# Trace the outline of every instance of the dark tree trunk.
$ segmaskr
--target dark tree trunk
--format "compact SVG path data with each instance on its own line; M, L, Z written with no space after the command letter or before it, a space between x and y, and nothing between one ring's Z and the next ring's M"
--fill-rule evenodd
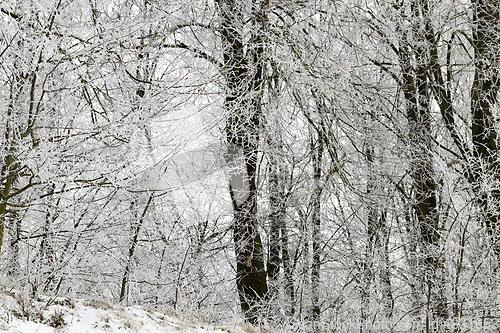
M428 327L430 320L447 318L447 302L444 296L444 264L443 259L439 252L440 236L439 231L439 213L437 197L438 187L435 178L433 162L431 132L431 91L428 74L431 68L434 45L432 27L429 21L429 6L426 0L411 2L411 13L419 19L414 23L412 33L420 42L415 44L409 41L408 33L402 29L402 35L399 59L402 70L402 77L401 84L407 109L408 133L408 144L411 152L410 161L410 171L413 200L412 214L416 225L415 229L417 233L415 249L419 251L416 263L422 268L416 269L417 277L420 281L420 285L417 289L425 290L422 295L427 301L420 306L426 309L426 322Z
M248 45L244 45L242 32L245 22L243 3L233 0L217 0L219 15L221 19L219 32L223 42L223 64L226 87L225 110L228 114L226 129L228 148L227 158L230 166L230 192L234 210L234 238L237 266L237 275L236 280L241 306L247 320L256 325L261 314L262 302L267 294L267 285L262 242L259 234L256 216L257 208L257 187L256 183L259 134L261 123L261 93L264 80L263 38L264 16L263 9L266 4L262 2L260 8L253 7L252 24L256 25L252 38Z
M384 314L386 317L390 317L392 310L392 303L393 299L390 278L390 263L388 250L389 236L389 229L386 224L386 213L383 207L382 208L377 199L380 194L379 180L376 173L375 152L373 142L366 142L365 147L365 155L367 166L367 202L368 206L367 211L367 240L365 258L362 288L364 289L362 295L366 297L369 296L371 285L376 276L375 266L377 261L381 264L378 273L380 284ZM366 309L369 309L369 305L365 300L362 312ZM364 315L362 319L366 319Z
M269 174L269 188L270 210L269 221L270 225L269 230L269 256L267 264L267 274L269 290L267 296L271 299L278 297L279 289L279 284L280 260L282 250L282 246L280 233L281 229L282 221L284 217L283 206L283 193L280 188L282 184L280 184L279 173L280 171L275 157L271 155L270 159Z
M312 200L312 236L313 258L311 273L312 303L312 317L314 322L319 322L320 318L321 310L319 302L319 288L320 280L321 258L321 195L323 187L321 183L324 142L322 133L318 133L318 137L317 141L311 140L311 149L313 169L313 187L314 185Z
M285 281L285 291L288 298L290 300L287 314L292 317L295 313L295 305L296 301L295 296L295 284L293 278L293 270L292 259L289 253L289 246L288 229L284 219L280 229L282 240L282 256L283 266Z
M10 211L8 215L8 219L9 243L9 254L10 262L7 269L7 275L13 279L19 278L20 260L20 248L21 226L21 220L16 211Z
M500 71L498 63L500 55L500 10L498 1L472 0L473 15L472 30L472 40L474 44L475 72L471 93L472 132L473 148L473 153L475 160L475 170L473 170L475 190L477 194L477 204L483 215L483 220L487 231L491 237L495 254L498 260L500 256L499 229L499 214L500 192L498 183L500 179L498 163L498 139L493 112L497 100ZM492 190L487 190L487 184L496 184Z

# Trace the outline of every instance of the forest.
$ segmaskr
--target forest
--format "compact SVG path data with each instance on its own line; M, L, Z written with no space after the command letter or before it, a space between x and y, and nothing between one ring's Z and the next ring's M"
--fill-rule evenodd
M35 299L38 294L90 298L127 306L136 304L196 313L213 322L238 315L251 325L268 327L280 332L432 332L471 332L500 327L500 100L500 2L496 0L4 0L0 2L0 284L22 290Z

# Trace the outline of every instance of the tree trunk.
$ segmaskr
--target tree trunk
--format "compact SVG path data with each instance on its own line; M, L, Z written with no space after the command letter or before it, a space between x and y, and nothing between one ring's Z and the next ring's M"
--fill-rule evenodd
M391 267L389 255L389 228L387 224L387 214L385 210L380 213L379 220L379 248L381 252L381 266L379 274L381 283L381 287L382 291L384 315L391 318L393 309L393 297L391 284L390 277L390 267Z
M261 312L262 302L267 292L267 286L262 243L258 230L257 214L257 186L256 182L259 133L261 125L261 97L264 78L263 40L264 16L263 9L266 3L260 3L261 7L253 10L252 22L257 26L251 30L255 33L245 48L241 29L245 26L244 4L233 0L218 0L217 8L221 21L219 32L223 42L223 65L226 84L226 95L224 108L228 115L226 129L228 148L227 159L230 166L230 191L234 212L234 238L237 266L237 275L236 280L241 306L247 320L256 325Z
M5 180L3 182L3 187L1 190L2 194L2 198L0 200L0 250L1 252L4 235L5 226L7 222L8 218L8 197L11 191L15 177L13 173L12 166L12 157L10 154L6 159L4 166L5 172L2 172L2 176Z
M295 286L293 278L293 270L292 259L289 254L289 246L288 229L285 221L283 220L280 228L282 240L282 256L283 266L285 281L285 292L288 297L289 301L289 306L287 311L287 315L291 317L295 314L295 305L296 301L295 296Z
M364 290L364 295L369 295L371 285L375 277L376 261L380 263L378 275L380 280L380 284L382 296L383 313L385 317L390 317L392 310L392 302L393 300L390 279L390 263L388 250L389 238L389 231L386 222L386 214L384 208L380 206L377 197L380 193L377 176L375 172L376 167L375 162L375 150L372 142L366 142L365 146L365 156L368 170L367 181L367 202L368 206L367 213L367 239L363 279L362 287ZM370 309L369 304L366 304L362 309Z
M15 140L11 137L13 134L13 130L11 127L15 95L15 92L11 92L11 102L7 110L7 116L4 132L5 130L4 139L5 145L3 148L5 156L2 162L1 175L0 173L2 185L0 203L0 251L1 253L5 227L8 219L8 200L14 183L17 178L17 166L14 160L14 156L15 148L10 144ZM12 91L17 89L11 87ZM21 87L17 87L15 88L21 89Z
M20 245L19 247L21 232L21 220L18 215L15 211L9 212L7 220L9 221L8 227L9 237L9 259L10 263L7 268L7 275L14 280L19 277L20 269Z
M314 188L311 202L312 206L312 236L313 258L311 272L312 304L312 318L315 323L319 322L320 318L321 310L319 302L319 288L320 280L321 258L321 196L323 185L321 182L322 172L322 164L324 144L323 135L322 133L318 133L318 138L315 142L311 137L311 149L313 169L313 184Z
M150 194L148 200L140 217L138 221L133 221L133 229L132 227L133 234L128 253L126 264L123 275L121 284L119 300L120 303L124 302L127 295L127 292L132 260L138 243L138 238L143 224L145 219L146 214L152 202L154 195ZM137 205L137 203L133 203L132 205ZM135 209L135 207L131 207L131 209Z
M438 187L435 180L432 151L433 151L431 136L431 117L430 88L428 84L427 72L432 64L430 51L433 47L432 28L429 21L429 6L426 0L422 0L418 2L411 2L412 14L420 19L414 23L412 35L418 37L419 43L410 43L408 33L403 30L399 55L399 59L402 70L402 88L407 107L408 133L408 144L410 148L410 172L414 203L412 209L413 216L418 234L416 241L419 252L417 277L421 282L421 288L427 288L423 296L428 299L421 306L426 308L426 325L428 329L430 321L439 318L447 318L447 304L444 294L444 263L439 251L440 238L439 229L439 212L437 200Z
M472 132L473 152L475 159L475 168L473 172L477 197L477 204L483 215L483 220L487 231L492 239L493 249L498 261L500 258L499 227L499 214L500 192L498 183L500 179L498 163L498 135L496 129L493 110L497 102L500 71L498 64L498 59L500 52L500 9L497 1L472 0L473 17L472 26L472 40L474 44L475 72L471 93ZM496 184L492 190L488 190L491 184Z
M269 258L267 264L268 292L268 299L273 300L279 299L280 285L280 281L284 281L284 292L289 301L285 301L286 312L289 316L294 313L294 306L295 300L293 279L288 246L288 233L286 220L287 202L287 193L285 193L285 188L287 184L288 174L285 164L280 162L282 157L273 154L274 150L281 153L282 149L281 144L272 144L282 138L269 139L271 151L269 155L269 190L270 210L269 221L270 219L269 238ZM280 279L280 270L282 267L284 275L284 280Z
M269 178L269 190L270 210L269 221L270 225L269 232L269 253L267 265L268 293L268 298L271 300L276 299L279 295L279 282L280 260L282 249L281 239L280 235L282 220L284 218L283 205L283 194L280 188L279 171L280 173L276 158L270 155Z
M39 283L44 284L43 292L54 291L56 287L53 283L56 277L56 255L54 247L53 225L57 218L56 210L60 202L60 196L53 205L51 203L55 189L55 184L50 184L45 194L49 197L46 198L46 207L45 222L42 228L42 236L40 244L40 266L42 273L42 279Z

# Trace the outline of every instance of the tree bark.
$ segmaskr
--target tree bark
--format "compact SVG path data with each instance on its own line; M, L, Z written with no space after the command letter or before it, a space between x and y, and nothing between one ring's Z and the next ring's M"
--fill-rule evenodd
M373 142L366 142L365 147L365 155L367 166L367 202L368 206L367 213L367 239L363 279L364 281L362 287L364 291L363 295L369 296L371 285L376 276L376 270L375 266L378 258L380 265L378 273L382 295L383 316L390 317L392 310L392 303L393 299L390 278L390 262L388 249L389 239L389 230L386 224L386 213L384 208L380 206L377 199L380 189L379 180L375 171L376 167L375 162L375 150ZM361 309L369 309L369 303Z
M322 165L324 144L323 135L322 133L318 133L318 137L315 142L311 137L311 149L313 169L313 193L311 202L312 206L312 236L313 258L311 272L312 304L312 318L315 323L319 322L320 318L321 310L319 302L319 288L320 280L321 258L321 195L323 188L322 179Z
M269 219L270 224L269 233L269 256L267 264L268 294L268 300L279 299L280 285L280 281L284 281L284 291L288 301L285 302L284 306L288 315L293 315L295 302L294 285L292 274L292 268L290 260L287 221L286 223L287 201L287 194L285 188L289 177L286 164L282 163L280 155L272 152L281 152L283 148L281 144L276 144L281 138L268 140L271 150L269 157L269 189L270 211ZM280 279L280 270L283 269L283 280Z
M438 188L435 178L435 173L433 164L431 132L431 93L428 78L428 73L431 68L431 60L434 43L432 28L429 18L429 3L425 0L410 3L412 14L418 18L412 25L412 35L417 39L418 43L410 43L408 33L401 28L401 46L399 52L399 60L402 71L402 79L401 83L407 110L406 115L408 123L408 144L410 148L410 172L414 202L412 211L418 234L416 239L419 256L417 262L420 267L417 272L422 287L427 289L424 296L428 300L420 306L426 307L426 327L433 320L437 318L447 318L447 304L444 294L444 263L439 251L440 238L439 229L439 213L437 195Z
M127 291L130 273L131 269L131 265L135 250L138 244L138 238L143 224L145 219L146 214L153 200L154 196L153 194L150 194L148 200L140 217L138 221L134 221L132 229L133 235L129 249L126 264L123 275L120 290L119 301L120 303L124 302L127 295ZM133 206L135 204L136 206L137 202L131 205ZM135 207L130 207L133 209Z
M295 284L293 278L293 268L292 259L289 253L289 245L288 230L286 222L283 220L280 228L282 240L282 256L283 266L285 281L285 292L288 297L289 301L289 305L287 313L291 318L295 313L295 305L296 301L295 292Z
M21 220L16 211L10 211L7 219L9 222L8 226L9 236L9 253L10 263L7 268L7 275L14 280L19 277L20 269L20 247L21 225Z
M473 154L475 161L473 173L474 187L477 197L477 206L481 212L486 229L491 238L495 255L500 261L499 216L500 190L498 184L500 180L498 161L498 135L493 114L493 109L497 103L500 72L499 62L500 46L500 6L497 1L479 0L472 0L473 17L472 22L472 35L475 63L475 73L471 91L471 102ZM490 184L497 184L489 190Z
M265 2L260 3L260 8L253 7L254 34L246 46L243 41L242 30L245 25L244 4L235 0L219 0L216 5L221 21L219 31L223 45L223 66L226 85L226 93L224 108L228 115L225 132L228 148L227 158L230 165L230 191L234 212L234 220L233 231L237 264L236 281L242 310L250 323L257 324L261 313L262 304L267 292L267 285L262 242L258 231L257 212L257 162L259 135L262 114L261 105L262 86L264 82L263 35Z
M269 176L269 190L270 210L269 221L270 225L269 232L269 255L267 265L268 292L268 296L270 300L277 298L279 293L279 284L280 260L282 249L281 238L280 234L282 221L284 217L283 206L283 194L280 188L279 169L276 158L270 155Z

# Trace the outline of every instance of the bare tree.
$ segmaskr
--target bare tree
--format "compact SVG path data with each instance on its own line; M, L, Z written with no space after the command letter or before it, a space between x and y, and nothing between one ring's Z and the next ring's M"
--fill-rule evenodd
M267 2L263 1L252 5L250 18L245 16L245 3L231 0L221 1L216 4L221 21L219 32L223 46L223 64L226 86L224 107L227 113L226 132L228 147L228 159L235 161L240 153L244 161L237 170L231 171L230 190L235 215L234 224L234 237L237 265L237 276L236 280L242 309L250 323L257 324L261 306L267 292L266 274L264 268L264 252L256 218L257 208L257 175L258 149L262 118L261 98L264 80L264 47L261 35L264 34ZM252 26L251 30L250 43L246 45L242 29L249 18Z

